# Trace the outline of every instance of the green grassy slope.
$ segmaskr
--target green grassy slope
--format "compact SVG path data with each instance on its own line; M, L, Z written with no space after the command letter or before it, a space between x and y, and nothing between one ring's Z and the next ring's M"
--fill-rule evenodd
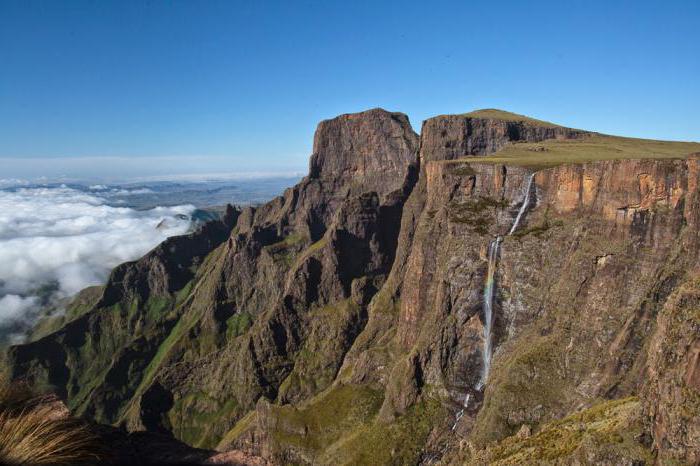
M533 435L516 435L491 445L486 449L459 459L469 464L484 464L503 466L530 464L578 464L594 461L590 464L649 464L653 461L652 452L638 441L642 432L640 402L635 397L618 400L604 401L587 409L549 423Z

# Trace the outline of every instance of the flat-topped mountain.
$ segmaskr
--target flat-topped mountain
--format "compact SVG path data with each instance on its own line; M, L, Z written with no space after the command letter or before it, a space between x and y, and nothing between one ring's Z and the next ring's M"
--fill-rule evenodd
M355 114L346 114L320 123L314 137L314 144L310 164L310 178L325 180L336 183L340 180L357 185L355 189L377 192L381 194L400 189L410 168L416 164L418 137L413 131L406 115L399 113L389 113L382 109L374 109Z
M192 235L172 238L139 260L116 267L102 291L83 294L67 312L64 326L38 340L8 350L9 376L57 393L74 415L127 429L170 435L194 447L245 452L275 464L565 464L644 464L700 461L700 322L698 318L700 230L699 144L642 140L602 135L492 109L427 119L418 137L403 114L376 109L323 121L316 131L308 176L281 196L261 206L229 210L223 220L209 223Z

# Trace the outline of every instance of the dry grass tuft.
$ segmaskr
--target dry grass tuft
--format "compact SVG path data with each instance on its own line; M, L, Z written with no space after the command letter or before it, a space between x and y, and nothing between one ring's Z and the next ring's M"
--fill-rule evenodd
M100 461L103 450L99 437L91 432L90 426L82 420L69 417L62 403L49 396L38 396L24 384L0 382L0 464L9 466L42 465L80 465L95 464Z

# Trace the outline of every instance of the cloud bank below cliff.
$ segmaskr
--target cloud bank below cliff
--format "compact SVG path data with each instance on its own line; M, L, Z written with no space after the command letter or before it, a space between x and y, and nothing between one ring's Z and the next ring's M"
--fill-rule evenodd
M104 283L111 269L120 263L138 258L169 236L185 233L190 227L189 215L195 210L193 206L158 207L146 210L110 206L97 190L92 192L59 186L55 187L31 187L0 190L0 327L14 326L31 319L40 304L46 304L47 299L54 300L71 296L87 286Z

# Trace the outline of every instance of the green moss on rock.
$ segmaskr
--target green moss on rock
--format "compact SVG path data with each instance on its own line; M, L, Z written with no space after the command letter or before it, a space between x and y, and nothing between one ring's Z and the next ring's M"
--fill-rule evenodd
M251 314L245 311L242 311L231 316L226 322L226 331L227 339L235 338L243 334L251 327L253 322L253 318Z
M508 207L508 201L504 200L499 200L489 197L480 196L463 202L451 202L448 206L448 217L451 222L467 224L475 233L482 234L487 234L489 227L494 223L495 217L495 213L499 210Z

